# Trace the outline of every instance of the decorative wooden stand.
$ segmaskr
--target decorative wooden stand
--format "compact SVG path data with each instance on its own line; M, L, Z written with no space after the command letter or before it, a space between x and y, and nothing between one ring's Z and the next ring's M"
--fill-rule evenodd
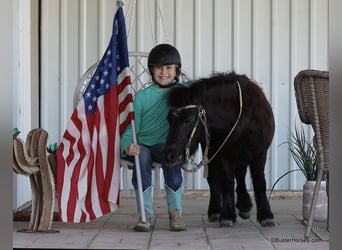
M48 155L47 150L47 143L48 133L42 129L38 128L30 131L25 142L21 139L17 137L20 132L13 132L13 171L18 174L29 176L30 180L32 195L32 206L29 227L25 229L18 230L21 232L59 232L56 230L51 230L52 226L56 194L55 185L56 160L54 153Z

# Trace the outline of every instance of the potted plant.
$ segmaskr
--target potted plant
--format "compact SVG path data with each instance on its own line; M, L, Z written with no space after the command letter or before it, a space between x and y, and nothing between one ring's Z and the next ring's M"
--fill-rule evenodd
M315 149L313 145L313 140L309 141L306 137L303 128L300 132L296 126L294 134L292 133L289 141L288 142L288 146L292 157L300 170L304 174L306 181L303 186L303 219L308 220L313 194L315 185L318 173L318 158ZM326 187L325 174L324 175L320 187L319 191L317 204L315 210L314 216L314 220L327 220L327 204L328 200L326 191Z
M308 220L313 194L315 185L318 173L318 158L312 140L311 141L306 138L303 128L300 131L296 126L294 134L291 132L289 140L287 142L289 151L296 164L298 167L298 169L291 170L279 177L272 187L271 194L275 186L280 180L282 178L288 174L295 171L301 171L305 177L306 180L303 186L303 219ZM326 176L324 173L321 183L318 198L317 204L315 210L314 216L314 220L318 220L320 221L327 220L327 213L328 205L327 207L328 200L326 190L326 182L325 180Z

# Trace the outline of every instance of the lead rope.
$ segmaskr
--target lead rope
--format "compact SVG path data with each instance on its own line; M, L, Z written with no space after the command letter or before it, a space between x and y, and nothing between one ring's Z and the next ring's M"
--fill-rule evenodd
M206 137L206 145L201 162L199 164L193 163L192 164L196 166L188 170L184 163L182 166L182 169L188 172L195 172L202 166L206 167L205 168L203 173L203 177L206 178L208 177L208 165L223 147L235 129L240 119L242 114L243 102L241 87L239 81L237 81L238 90L239 94L239 114L237 119L230 131L223 142L218 149L210 159L208 161L208 153L210 137L208 130L206 118L205 114L205 110L203 109L199 112L197 121L191 134L188 144L186 148L186 155L188 163L190 159L190 154L189 149L192 138L196 130L196 128L198 124L198 120L202 120L201 121L205 129Z

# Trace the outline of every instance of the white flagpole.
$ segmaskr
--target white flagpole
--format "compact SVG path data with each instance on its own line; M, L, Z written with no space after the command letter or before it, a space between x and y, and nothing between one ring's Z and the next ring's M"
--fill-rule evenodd
M144 204L142 186L141 173L140 166L139 157L138 155L134 157L135 161L135 166L137 182L138 187L139 201L140 212L141 220L142 223L146 223L146 218L144 208ZM131 122L132 131L133 143L136 144L137 144L137 139L136 137L135 124L133 119Z

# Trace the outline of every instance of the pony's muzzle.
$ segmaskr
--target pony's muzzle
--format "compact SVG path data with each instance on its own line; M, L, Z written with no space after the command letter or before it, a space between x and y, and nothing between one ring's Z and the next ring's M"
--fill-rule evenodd
M166 150L166 165L169 167L173 167L180 164L182 162L182 158L181 154L177 153L177 151L175 150L168 149L170 150Z

